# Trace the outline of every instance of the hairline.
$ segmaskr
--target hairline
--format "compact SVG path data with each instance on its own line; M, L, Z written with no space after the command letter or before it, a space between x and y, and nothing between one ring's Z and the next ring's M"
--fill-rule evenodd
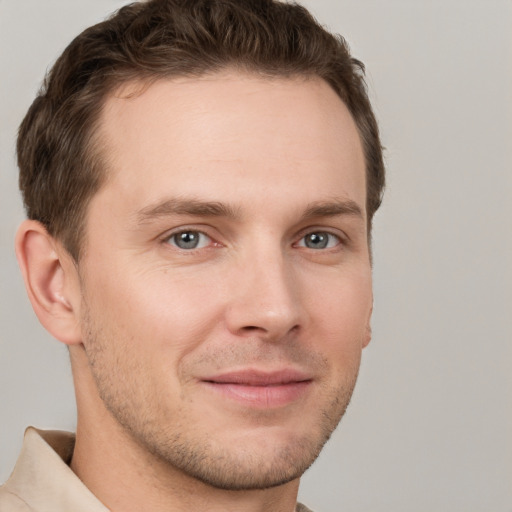
M87 250L87 225L89 206L95 195L108 183L109 177L113 171L113 154L109 145L109 138L105 132L103 122L107 103L112 98L129 100L139 97L153 85L163 81L173 81L183 79L201 79L205 77L219 75L230 71L240 76L255 77L265 80L301 80L305 82L312 80L320 80L327 84L347 109L356 128L364 161L365 199L364 207L366 214L368 245L371 260L372 256L371 246L372 220L368 211L368 164L366 156L364 139L359 126L349 106L339 93L326 78L315 72L302 71L288 72L284 69L281 74L278 69L269 70L264 67L246 63L229 62L217 67L196 72L182 73L160 73L154 72L146 74L135 72L130 78L124 79L118 77L113 83L106 86L100 102L87 130L87 135L83 150L90 165L97 174L97 186L82 205L83 211L70 247L67 246L65 233L57 234L56 238L62 242L77 265Z

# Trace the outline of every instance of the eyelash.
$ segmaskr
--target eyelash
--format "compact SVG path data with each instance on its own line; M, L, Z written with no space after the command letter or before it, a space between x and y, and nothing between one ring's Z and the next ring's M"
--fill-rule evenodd
M170 234L165 237L162 241L165 243L173 245L176 248L185 252L192 252L196 250L206 249L210 244L213 240L211 236L208 235L202 231L197 229L180 229L180 230ZM179 235L195 234L201 237L206 237L210 242L202 247L195 247L187 248L179 247L176 243L172 243L173 238L175 241ZM201 241L199 239L199 244Z
M302 236L296 244L296 245L300 247L304 247L313 250L326 250L335 249L339 246L343 244L343 240L341 236L324 230L313 230L309 231ZM307 241L307 237L310 237L314 235L321 237L319 238L325 237L327 238L326 247L316 248L306 246ZM335 241L334 245L329 245L333 240ZM304 241L304 244L300 243Z
M181 229L165 236L162 240L162 242L174 246L175 248L184 252L191 253L200 250L209 248L212 242L216 245L222 245L214 241L212 237L199 229L189 228L191 229ZM314 251L327 251L339 249L339 247L347 244L346 239L342 236L326 230L318 229L312 229L303 233L297 242L294 243L293 246L300 247ZM192 234L199 235L200 238L197 244L201 244L201 238L206 237L208 240L206 244L204 244L204 238L203 239L203 246L185 248L179 246L176 242L178 236ZM315 248L307 246L306 237L316 235L322 237L327 237L326 247ZM333 240L336 242L332 245Z

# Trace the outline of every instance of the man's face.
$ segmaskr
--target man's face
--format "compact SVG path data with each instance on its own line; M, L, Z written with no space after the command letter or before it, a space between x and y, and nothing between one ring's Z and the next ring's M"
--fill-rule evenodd
M84 349L102 401L131 439L167 464L216 487L234 489L268 487L295 479L311 464L343 414L355 384L362 348L368 342L372 297L365 205L365 163L356 127L345 106L325 82L318 79L271 79L226 72L195 79L160 81L130 98L126 89L106 102L101 131L108 151L109 180L89 204L84 256L79 265L83 300L81 317Z

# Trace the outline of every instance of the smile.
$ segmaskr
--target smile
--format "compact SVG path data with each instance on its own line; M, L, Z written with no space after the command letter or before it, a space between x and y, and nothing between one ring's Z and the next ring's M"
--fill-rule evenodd
M251 370L232 372L200 380L213 391L230 400L236 401L250 407L263 408L276 408L285 406L298 400L304 396L313 382L311 377L303 373L292 370L286 370L270 373Z

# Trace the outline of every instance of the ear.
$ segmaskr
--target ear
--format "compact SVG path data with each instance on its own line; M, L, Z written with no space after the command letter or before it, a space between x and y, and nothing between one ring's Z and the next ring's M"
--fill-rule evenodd
M31 220L27 220L22 223L17 232L15 244L17 258L23 277L30 302L39 320L48 332L60 341L68 345L81 344L80 319L79 315L81 295L77 269L71 256L47 231L41 223Z

